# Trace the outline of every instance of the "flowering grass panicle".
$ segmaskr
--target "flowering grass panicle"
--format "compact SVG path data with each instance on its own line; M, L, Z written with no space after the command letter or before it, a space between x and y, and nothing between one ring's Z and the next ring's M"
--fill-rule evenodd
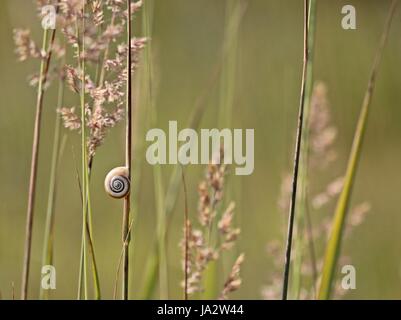
M304 279L304 284L300 291L300 299L310 299L315 297L314 290L315 286L313 276L313 267L318 273L321 269L323 262L323 253L321 249L325 246L330 229L332 217L326 213L327 208L340 193L343 187L343 177L336 177L323 187L323 190L307 198L308 203L307 207L308 215L316 216L313 223L311 233L305 232L305 236L308 241L315 243L311 246L319 252L314 252L317 261L307 258L308 254L302 259L301 272ZM310 147L308 157L308 165L319 172L320 177L325 173L332 173L327 170L329 166L336 158L335 144L337 135L337 128L332 122L331 110L326 85L322 82L317 82L313 90L310 108L309 126L310 138ZM267 254L272 258L274 267L270 284L262 288L262 296L266 299L280 299L281 291L281 268L283 264L282 254L283 244L277 240L272 240L267 247ZM365 202L352 209L345 236L350 236L353 229L363 222L371 206ZM291 193L291 178L290 174L285 174L282 179L278 205L280 212L287 214ZM347 293L343 290L336 290L336 298ZM351 261L350 257L344 256L340 259ZM299 230L295 230L297 237L302 235ZM313 180L312 175L308 177L310 185ZM311 265L316 262L316 266Z
M240 228L233 228L233 217L235 209L235 203L232 201L222 213L218 205L223 200L224 178L227 172L227 166L223 164L208 164L206 172L205 179L200 182L198 188L199 199L198 208L198 220L200 225L199 229L194 229L189 220L187 224L189 238L187 245L188 253L186 274L188 275L187 294L191 295L204 291L203 285L204 273L210 263L214 261L218 261L224 251L231 249L234 245L240 233ZM229 293L237 290L240 286L241 282L239 276L240 267L244 259L244 255L240 255L237 260L225 284L220 297L222 299L226 299ZM185 269L185 236L180 243L183 250L183 265ZM216 234L213 233L215 226ZM218 221L215 218L220 217Z

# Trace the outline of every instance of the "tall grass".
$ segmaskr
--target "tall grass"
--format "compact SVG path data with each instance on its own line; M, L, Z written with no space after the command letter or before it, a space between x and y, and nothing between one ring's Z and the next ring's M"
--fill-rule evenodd
M154 78L152 61L153 61L152 43L149 43L144 50L143 63L143 67L141 70L140 87L141 85L141 108L146 107L150 112L149 118L150 126L154 125L156 111L154 107L154 85L153 87ZM160 274L159 261L158 233L154 237L151 251L147 258L145 265L145 273L141 290L141 299L151 299L157 283L158 275ZM152 41L153 30L154 0L144 1L143 8L143 14L142 25L144 36ZM164 202L162 195L162 190L157 189L156 184L154 187L155 197L159 200L159 205L156 210L156 219L160 222L158 218L160 206L160 202ZM142 151L142 145L137 144L137 152ZM156 168L153 168L153 179L156 180ZM141 170L138 161L136 165L137 171ZM139 186L139 180L136 180L136 185ZM165 291L162 295L166 295ZM161 180L159 176L157 179Z
M60 136L61 130L61 117L57 112L56 114L53 145L50 170L49 192L48 194L46 218L44 240L42 258L42 266L47 265L53 265L54 234L55 212L55 207L57 175L58 166L66 140L66 136L65 134L62 140ZM65 77L60 74L59 83L57 105L57 110L61 108L64 100L64 95ZM48 298L48 291L41 286L40 291L40 299ZM61 63L61 67L63 67L65 62L64 59Z
M153 291L153 286L156 282L156 274L159 281L159 293L161 299L168 299L168 269L166 251L166 233L167 225L165 205L165 193L163 183L161 168L160 164L153 165L153 175L156 211L156 238L155 251L156 255L151 256L149 263L155 267L157 267L157 273L154 275L151 271L145 278L145 291L149 292ZM157 110L155 101L154 82L154 76L152 58L152 44L150 42L145 50L145 64L148 83L146 87L148 91L148 96L147 98L150 115L150 123L153 128L157 123ZM144 7L144 17L143 24L145 36L151 39L152 29L154 2L149 3L145 2Z
M299 167L299 179L298 183L299 193L298 199L296 199L296 210L298 213L295 219L295 225L297 232L297 236L294 240L294 259L292 276L293 274L293 294L295 299L299 298L301 287L301 271L304 252L306 245L306 240L313 241L312 237L306 236L304 230L309 226L306 222L307 206L307 200L308 170L309 133L309 117L313 83L314 50L316 27L316 20L317 0L310 0L308 11L308 30L307 34L308 38L308 45L309 57L306 66L305 95L304 98L304 113L303 126L302 143Z
M31 256L32 236L34 213L37 174L39 153L39 149L41 130L41 123L45 85L52 56L52 48L55 38L56 30L54 29L51 33L49 43L48 40L48 29L44 29L43 33L42 48L42 52L46 52L46 57L42 58L41 62L38 87L37 91L36 112L34 126L34 130L32 147L31 168L29 184L28 201L27 214L25 232L25 246L23 262L23 266L21 288L21 299L23 300L27 299L28 294L29 274Z
M186 301L191 296L212 299L219 297L227 298L228 293L237 289L240 284L239 271L244 255L239 256L230 272L226 272L230 255L224 248L224 235L231 233L237 239L240 229L225 230L223 221L230 225L234 210L231 205L224 211L226 197L214 203L216 193L208 191L208 200L212 198L208 213L213 212L211 221L203 223L201 218L202 245L196 242L197 230L190 225L187 184L183 166L177 164L165 185L161 164L152 167L156 223L153 247L149 246L149 259L145 265L142 298L154 298L157 286L160 299L168 299L173 292L170 288L167 250L174 210L183 187L184 207L176 211L183 213L184 227L184 244L183 248L184 280L183 297ZM304 276L302 270L308 244L314 254L311 222L308 210L309 147L313 144L313 130L310 142L309 120L312 97L317 0L304 0L303 23L303 64L296 133L286 249L283 279L277 277L283 300L300 297ZM81 157L80 168L76 168L82 203L82 225L79 279L77 298L91 299L93 285L95 299L101 298L99 277L93 239L90 182L93 156L88 145L92 133L89 114L92 110L91 93L85 83L92 84L89 75L96 72L94 88L107 88L109 78L105 70L112 65L108 44L100 50L99 60L87 58L86 54L92 41L90 33L92 14L84 15L88 5L96 1L81 0L83 12L74 12L76 18L76 43L72 42L77 49L77 74L80 111L79 118ZM131 51L132 28L131 15L131 0L114 2L122 11L107 11L119 27L124 26L128 53L121 63L123 72L118 68L122 81L121 90L122 104L117 104L125 107L125 165L128 169L130 183L132 174L140 176L140 154L132 167L132 154L143 152L145 144L138 136L143 134L135 127L142 119L151 120L147 124L140 123L142 128L156 126L158 120L152 43L147 43L138 91L141 96L141 119L133 114L133 92L134 88L131 67L137 63L136 56ZM319 291L314 293L320 299L327 299L331 297L348 211L362 150L371 102L384 49L387 42L398 0L392 0L373 64L360 112L348 161L343 188L336 207L329 241L327 245ZM219 93L217 126L230 128L233 124L233 115L236 95L237 67L240 28L247 0L226 0L226 11L224 37L222 53L212 71L206 87L196 99L186 126L198 130L212 90L218 87ZM56 30L43 32L42 52L44 57L41 61L38 87L27 214L25 248L21 292L21 299L27 299L32 240L42 112L46 81L52 78L49 70ZM132 258L134 249L131 232L137 220L139 202L130 198L139 187L139 179L135 177L130 194L124 198L122 213L121 248L114 285L113 298L129 299L133 267ZM51 160L49 188L42 258L42 266L54 263L55 202L57 190L58 169L65 140L61 139L61 118L58 114L55 123ZM143 31L146 37L152 38L154 1L148 0L144 2ZM220 259L212 257L198 270L193 269L202 257L201 249L215 249ZM57 108L62 109L64 97L64 79L59 80ZM228 277L220 297L217 291L221 275L227 273ZM201 272L200 282L193 286L193 270ZM40 288L40 299L49 298L49 291ZM213 179L213 166L209 166L206 179ZM101 26L95 32L101 37L105 29ZM116 41L111 41L110 51L119 45ZM229 193L228 186L225 179L224 194ZM315 286L317 275L315 266L313 277ZM201 254L193 261L193 252ZM199 219L203 211L198 206ZM125 80L125 62L128 76ZM52 56L58 56L55 48ZM100 1L102 8L107 4ZM124 21L118 25L121 16ZM207 186L215 186L209 181Z
M200 122L206 108L207 102L210 92L216 85L221 69L221 63L218 63L213 69L211 76L206 87L197 98L194 104L192 113L189 118L187 127L195 129L199 128ZM167 220L167 227L166 234L168 234L173 216L174 209L179 194L179 190L182 173L182 168L179 164L175 165L172 173L170 177L165 195L165 209ZM156 284L159 265L158 252L158 248L155 244L153 252L149 256L146 265L146 271L143 284L142 295L142 299L149 299L152 297ZM166 243L169 240L167 236Z
M138 70L138 76L134 80L134 100L135 108L133 108L133 152L134 160L132 164L132 173L134 177L131 182L131 191L134 195L139 193L143 175L142 167L144 162L146 129L148 128L149 124L148 104L149 92L148 88L149 82L147 69L148 45L143 48L143 52L141 58L141 65ZM142 8L142 19L141 23L144 36L149 39L151 35L148 29L151 29L153 12L153 0L148 0L143 3ZM140 218L141 213L139 209L140 200L131 202L132 219L135 227ZM135 262L137 251L136 240L138 233L133 233L130 242L130 259ZM135 271L135 264L131 262L130 270L130 285L136 285L134 277Z
M129 244L129 239L131 235L131 231L134 223L134 219L132 219L129 226L126 237L123 241L122 246L122 248L119 259L116 274L114 284L113 295L113 299L116 300L117 298L117 293L118 283L121 267L121 266L123 262L125 249Z
M301 89L298 118L296 141L294 155L294 165L292 181L292 189L290 207L289 211L288 226L287 240L284 269L282 299L287 301L289 279L290 273L291 255L295 213L295 208L297 196L298 178L299 165L300 159L303 128L306 85L307 73L307 65L309 57L309 41L308 32L309 18L308 14L309 10L309 0L304 0L304 42L303 67Z
M130 182L131 180L132 135L132 83L132 77L131 66L132 62L131 53L131 0L127 0L127 44L128 48L127 59L127 73L126 96L126 126L125 130L126 135L125 140L125 165L128 171L128 178ZM123 300L128 300L129 282L129 231L130 209L130 193L124 198L122 242L124 246L123 265L123 271L122 276L123 280L122 293Z
M87 273L88 261L87 253L89 251L94 290L94 295L95 299L101 299L101 294L100 283L97 264L95 254L95 247L93 238L92 223L92 209L90 191L90 178L93 159L89 157L87 143L88 138L87 129L87 122L86 118L87 114L86 105L87 103L85 98L86 92L86 56L85 37L86 25L85 21L86 17L86 1L82 0L82 17L81 26L79 24L78 19L75 24L77 43L77 60L81 75L80 81L81 85L79 90L80 102L81 154L81 170L82 180L78 182L80 186L82 207L82 226L81 245L80 264L78 283L78 289L77 298L81 300L82 294L85 300L89 299L88 284L88 277ZM81 33L79 33L81 27Z
M348 162L342 191L338 200L333 220L332 231L326 249L322 273L322 277L318 297L320 299L329 299L331 296L333 283L335 276L336 267L341 248L341 242L344 231L345 221L352 192L363 144L363 140L366 129L369 111L378 72L383 53L388 37L396 8L398 4L399 0L392 0L385 23L379 46L377 50L361 109Z
M249 2L245 0L226 0L225 7L225 15L224 36L222 48L223 54L222 69L220 74L218 114L217 124L219 128L232 128L233 122L233 111L236 94L237 74L238 51L240 27L242 19L246 11ZM218 261L213 261L209 265L205 275L205 286L204 299L214 299L218 294ZM236 253L230 252L222 259L223 269L228 269L228 265L231 265ZM227 196L225 200L230 199L233 191L233 187L231 183L226 183L225 193ZM210 240L215 242L217 230L215 225L210 225ZM226 200L223 204L225 206L228 204ZM235 216L238 220L239 213Z
M219 125L224 128L230 128L232 124L232 115L235 96L235 89L237 69L238 44L239 40L239 29L241 20L248 4L243 0L237 0L233 1L229 0L226 2L225 25L223 47L223 55L224 57L220 79L220 90L219 113L218 117Z
M231 113L232 100L234 97L234 83L229 79L227 79L227 75L223 76L223 64L230 66L227 71L230 76L233 72L232 68L235 63L235 59L236 53L231 53L235 50L235 46L238 29L245 12L247 2L241 0L237 0L234 5L228 0L227 5L231 10L227 9L229 14L226 20L226 27L225 31L227 35L222 46L222 55L213 67L205 88L201 92L195 101L186 127L191 128L195 130L199 128L211 91L216 88L219 80L222 87L221 103L225 106L220 109L219 119L223 119L220 125L228 125L228 121L231 116L226 115ZM164 197L160 196L163 190L157 190L156 198L160 201L164 201L165 213L167 220L166 235L168 235L175 205L178 197L182 180L182 167L178 164L175 165L167 186ZM146 271L143 283L142 294L141 298L149 300L152 296L156 285L159 266L158 246L155 245L154 253L149 256L146 265ZM151 24L153 12L152 2L148 1L144 3L144 24L145 36L151 37ZM230 55L229 62L225 62ZM166 243L170 239L166 236ZM149 50L149 46L144 50ZM144 59L148 62L148 57Z
M86 127L85 92L85 61L84 57L85 47L84 35L85 25L85 9L86 1L84 0L82 2L82 39L81 48L78 47L78 61L81 72L81 87L80 96L81 118L81 153L82 193L82 236L81 253L80 276L80 280L82 279L84 300L88 300L87 265L87 240L86 233L87 229L88 208L87 203L89 206L88 197L88 168L87 164L88 157L86 145ZM81 298L80 289L78 293L78 298ZM79 288L81 288L81 281L80 281ZM77 24L77 34L79 29Z
M87 253L89 249L91 259L92 273L95 296L96 300L101 298L100 287L92 233L92 212L89 181L90 181L89 159L87 145L87 138L86 127L87 129L86 116L85 85L86 81L85 42L85 11L86 1L82 0L82 19L81 24L82 33L81 46L78 45L78 62L81 72L80 107L81 111L81 149L82 185L81 189L82 197L82 227L81 250L79 280L78 299L81 299L81 291L83 285L83 295L85 300L89 299L87 267L88 263ZM78 36L79 34L78 22L76 28Z

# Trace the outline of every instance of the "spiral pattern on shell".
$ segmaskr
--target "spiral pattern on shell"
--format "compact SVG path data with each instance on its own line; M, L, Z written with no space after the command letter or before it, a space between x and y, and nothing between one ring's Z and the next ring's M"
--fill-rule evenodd
M120 194L122 197L126 195L129 189L129 182L127 178L123 176L116 176L112 178L110 182L110 189L112 193L113 191L115 197L120 197Z
M128 171L126 167L118 167L111 170L106 177L105 182L105 189L108 194L114 198L118 198L118 199L126 197L130 191L130 182L128 176Z

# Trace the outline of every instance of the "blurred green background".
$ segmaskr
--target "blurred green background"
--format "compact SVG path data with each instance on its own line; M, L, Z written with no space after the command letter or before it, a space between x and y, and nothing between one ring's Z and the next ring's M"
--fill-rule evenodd
M299 96L302 62L302 0L249 0L239 31L233 119L233 128L255 128L255 172L250 176L229 176L230 191L227 197L237 202L236 221L242 232L235 252L245 252L246 258L242 270L243 286L232 298L260 299L263 285L271 282L273 263L266 251L266 244L273 239L285 239L286 217L279 212L277 204L283 173L290 171ZM343 253L350 256L357 271L357 289L347 294L346 298L371 299L401 299L401 218L400 200L401 180L401 107L401 7L396 14L381 66L352 203L367 201L373 206L365 222L344 242ZM37 43L41 38L41 29L32 0L1 0L0 6L0 288L3 298L10 298L13 281L18 297L21 276L25 219L36 91L27 85L27 76L38 71L37 62L17 63L11 31L15 28L30 28ZM313 174L311 184L316 190L344 172L358 113L366 87L370 69L390 2L381 0L341 1L318 0L315 79L324 81L328 86L333 118L339 132L336 144L338 159L325 173ZM155 0L153 43L157 79L157 127L167 128L169 120L177 120L180 129L186 127L194 102L207 85L214 66L219 59L224 38L225 0ZM55 264L57 271L57 290L51 293L53 298L68 299L76 297L81 231L81 209L74 162L79 160L79 140L77 134L62 130L69 135L66 150L60 164L56 216ZM120 238L122 202L107 197L103 189L103 179L110 168L121 165L124 160L123 125L113 130L97 153L91 186L94 220L94 235L103 296L111 299L117 263L121 249ZM41 259L56 101L56 88L54 84L45 96L33 242L30 288L30 298L37 298L39 292ZM131 298L139 298L147 260L153 241L156 227L152 167L145 163L141 167L140 188L134 191L132 199L137 202L139 210L135 230L135 254L132 259ZM168 254L170 298L182 298L179 282L182 278L180 242L182 235L183 196L181 191L168 235ZM198 182L203 178L204 166L191 166L186 169L191 219L196 220ZM219 84L210 91L206 112L201 124L202 128L216 128L219 100ZM357 12L357 29L345 31L341 27L341 7L346 4L355 5ZM173 166L162 166L165 187ZM79 105L71 94L67 99L66 106ZM334 204L324 208L331 215ZM134 33L141 36L139 27Z

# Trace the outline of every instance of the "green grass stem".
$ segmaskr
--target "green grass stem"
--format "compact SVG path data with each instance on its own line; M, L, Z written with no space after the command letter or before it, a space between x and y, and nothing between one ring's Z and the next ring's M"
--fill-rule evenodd
M318 298L323 300L330 299L332 291L336 268L341 249L341 243L344 231L346 217L350 201L357 170L363 145L363 140L367 125L368 115L375 86L378 72L384 49L387 41L394 15L399 0L392 0L385 23L379 46L376 53L367 87L363 101L355 132L352 146L346 170L343 188L339 197L334 215L331 233L326 249Z

